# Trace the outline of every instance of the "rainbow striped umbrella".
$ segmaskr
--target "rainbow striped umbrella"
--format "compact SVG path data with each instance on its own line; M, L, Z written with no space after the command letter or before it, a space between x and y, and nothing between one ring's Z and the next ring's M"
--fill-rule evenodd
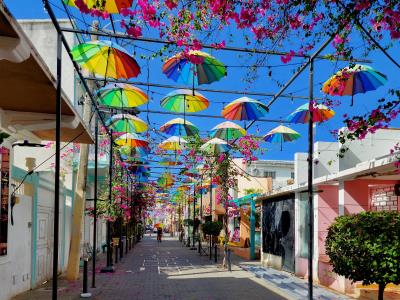
M280 143L281 149L282 151L282 146L283 142L289 142L297 139L300 138L300 134L290 128L281 125L277 127L268 132L264 137L264 140L267 142L276 143Z
M241 137L245 135L247 131L240 126L232 122L228 121L219 124L213 128L211 129L210 134L211 132L211 137L215 138L216 137L221 139L230 140L236 139Z
M137 147L148 148L148 141L141 137L135 133L125 133L118 137L115 141L116 144L120 146L128 146L132 147L137 148Z
M214 138L208 141L200 147L200 151L201 150L207 153L215 155L222 153L228 152L231 148L231 146L225 141L221 139L217 138Z
M160 165L167 166L173 166L182 165L182 162L181 161L173 160L164 159L158 162Z
M115 14L120 13L121 9L127 8L131 8L133 0L80 0L90 9L96 9L101 11L110 13ZM76 0L63 0L63 2L67 5L77 7L76 2Z
M161 177L157 180L158 185L161 187L171 187L175 181L174 178L174 176L170 173L166 172L164 173L163 173Z
M309 103L307 103L299 107L287 117L287 121L288 121L292 123L307 123L309 120L310 116ZM312 103L313 118L313 122L322 122L327 120L333 117L335 113L334 111L325 106L321 104Z
M144 121L137 117L133 115L129 114L116 114L109 118L105 123L106 126L110 127L113 131L113 132L117 132L132 133L132 132L139 133L144 132L148 130L148 126Z
M162 71L168 78L172 79L176 82L184 84L192 84L193 86L203 84L209 84L219 80L226 75L226 68L222 63L212 56L205 52L194 50L192 50L187 53L182 52L175 55L166 60L162 67Z
M357 64L352 67L346 67L338 72L327 80L324 84L322 90L325 93L331 95L337 95L341 96L346 95L352 96L351 106L353 104L353 95L361 93L365 93L368 91L374 90L387 83L387 76L377 71L371 67L366 65L361 65Z
M135 161L140 158L147 156L150 152L150 149L147 147L132 147L128 145L124 146L120 146L118 150L123 161Z
M110 41L100 40L96 41L91 41L77 45L71 51L74 60L81 66L90 72L94 73L105 78L111 78L118 79L122 78L127 79L137 77L140 72L140 68L135 59L123 48L117 44Z
M113 83L105 86L97 91L98 103L110 107L123 108L127 108L136 107L144 104L148 102L148 97L145 92L138 88L134 86L129 84L117 83Z
M179 89L171 92L164 97L161 101L161 106L166 109L170 111L177 112L196 112L204 110L209 107L209 101L202 95L198 92L186 89Z
M237 99L226 105L222 112L222 116L226 119L233 120L257 120L265 116L269 111L268 107L264 104L256 100L246 97L242 97Z
M176 151L179 150L183 150L188 142L184 139L180 137L176 136L173 136L165 140L159 144L159 148L163 149L164 150L172 150Z
M199 133L199 129L192 123L188 121L181 118L176 118L174 119L169 121L160 127L160 131L170 135L189 136L197 135Z

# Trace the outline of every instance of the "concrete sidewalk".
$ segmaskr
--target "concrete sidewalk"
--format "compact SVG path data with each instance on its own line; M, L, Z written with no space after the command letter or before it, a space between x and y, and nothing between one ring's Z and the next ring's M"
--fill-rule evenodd
M241 263L239 264L242 269L252 273L257 277L265 281L270 287L274 289L278 289L285 294L288 298L293 299L306 299L308 294L308 282L305 280L292 275L286 272L282 271L278 271L274 269L262 267L260 264L255 264ZM320 286L314 285L314 299L329 300L341 300L352 299L345 295L340 294L326 288Z

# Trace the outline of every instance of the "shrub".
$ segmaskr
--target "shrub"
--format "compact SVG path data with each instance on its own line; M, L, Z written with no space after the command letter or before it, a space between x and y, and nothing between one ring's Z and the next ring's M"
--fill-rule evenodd
M221 222L215 221L217 222L210 221L208 221L204 223L203 228L203 232L206 234L215 236L219 236L220 232L221 231L223 226Z
M397 212L363 212L359 214L338 217L329 229L326 241L326 252L330 258L330 262L333 267L333 271L340 275L344 276L353 282L360 281L365 285L375 283L379 284L379 300L383 299L384 288L389 283L400 284L400 214Z

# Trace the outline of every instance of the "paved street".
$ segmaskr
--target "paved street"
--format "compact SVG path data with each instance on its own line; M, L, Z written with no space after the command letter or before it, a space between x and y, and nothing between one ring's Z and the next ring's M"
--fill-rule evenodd
M90 289L93 294L92 299L167 299L176 300L180 299L189 300L202 299L206 300L219 299L262 299L275 300L286 299L267 288L263 280L256 277L253 273L245 271L237 267L233 267L232 272L225 271L219 267L220 263L216 264L210 261L208 257L199 255L196 251L184 247L175 239L166 237L161 244L157 243L155 236L147 236L144 240L136 245L134 249L117 264L116 272L112 274L97 274L97 289ZM61 282L60 299L79 299L79 293L80 283L69 283ZM44 287L36 291L27 293L15 298L15 300L36 299L50 299L50 291Z

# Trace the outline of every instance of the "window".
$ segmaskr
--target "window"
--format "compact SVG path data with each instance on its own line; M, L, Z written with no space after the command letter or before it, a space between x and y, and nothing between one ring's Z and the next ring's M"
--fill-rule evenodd
M276 172L274 171L264 171L264 177L269 178L269 177L273 179L276 179Z
M291 179L294 179L295 177L295 176L294 172L291 172Z
M8 228L8 218L9 196L9 149L2 147L0 150L0 202L0 256L7 255Z

